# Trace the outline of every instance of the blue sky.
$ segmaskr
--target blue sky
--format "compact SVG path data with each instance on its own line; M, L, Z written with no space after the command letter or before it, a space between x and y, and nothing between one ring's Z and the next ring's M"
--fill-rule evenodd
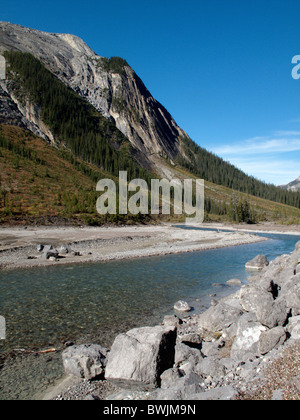
M195 142L236 165L247 173L267 182L278 184L287 183L300 176L300 80L294 80L291 75L293 67L292 58L300 53L300 31L299 26L300 0L226 0L160 0L70 1L29 1L11 0L1 5L0 20L50 32L72 33L80 37L98 54L104 56L119 56L124 57L142 79L154 97L164 105L179 124Z

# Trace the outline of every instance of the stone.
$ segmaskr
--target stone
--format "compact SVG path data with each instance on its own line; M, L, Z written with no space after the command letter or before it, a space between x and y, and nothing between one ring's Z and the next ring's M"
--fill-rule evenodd
M238 319L242 315L242 311L237 307L227 304L224 302L219 302L216 306L212 306L205 312L200 315L198 321L198 327L203 330L213 333L222 331L224 328L228 328L232 324L237 323Z
M263 332L267 331L267 328L255 320L255 315L250 313L250 314L245 313L239 321L237 328L237 332L236 337L232 345L231 350L230 357L235 361L239 360L244 361L248 359L249 357L257 355L259 352L259 347L260 337Z
M284 284L281 291L282 299L284 299L287 307L288 311L291 311L293 316L297 316L300 315L300 294L299 290L300 280L300 273L288 279Z
M125 334L120 334L115 339L109 354L105 374L105 378L121 387L147 390L156 388L159 384L161 374L166 370L173 367L175 355L175 347L177 332L176 327L155 326L157 327L148 327L132 329Z
M56 259L58 258L59 254L57 250L56 249L52 249L47 251L44 250L42 256L42 258L47 260L51 257L55 258Z
M81 378L88 380L93 379L99 376L104 373L105 366L106 364L107 350L100 345L90 344L91 345L86 344L84 345L79 345L71 346L64 350L62 354L63 365L66 373L69 375Z
M254 284L245 285L240 289L239 300L240 304L244 311L249 312L256 312L259 308L267 306L272 305L274 300L272 294L260 288Z
M278 326L283 326L286 322L288 316L288 312L286 307L286 303L283 299L281 300L277 300L267 304L259 306L256 312L257 320L263 325L271 329Z
M202 401L211 400L234 400L238 393L231 385L226 385L228 386L219 387L212 389L208 391L195 394L191 395L189 399L192 400L204 400Z
M176 368L172 368L163 372L163 373L160 378L160 385L161 389L166 389L172 387L176 381L180 378L184 376L182 371L180 369Z
M189 306L187 302L181 300L179 301L174 304L174 308L176 311L183 312L187 312L191 311L191 307Z
M210 376L215 378L219 378L224 376L225 374L225 369L224 365L222 365L218 359L214 357L205 357L196 367L196 368L195 372L199 375L206 377Z
M196 348L191 347L183 343L179 342L177 342L175 348L175 352L174 365L175 367L179 367L185 370L188 370L195 367L195 365L199 363L202 359L203 358L200 350Z
M177 326L182 324L183 323L181 319L175 315L168 315L164 317L163 321L163 325L166 326Z
M278 346L283 344L286 340L286 333L283 327L277 327L266 331L261 334L259 341L259 345L258 352L262 355L264 355L268 353L275 348L279 347Z
M226 282L228 285L234 286L238 286L242 284L241 280L237 279L231 279Z
M272 397L272 401L282 401L283 399L284 394L284 390L280 389L278 389L274 391Z
M287 332L289 333L292 339L296 340L300 340L300 316L296 316L291 318L290 317L288 325L286 327Z
M72 250L69 246L65 245L62 245L59 249L59 253L62 255L66 255L71 253L72 251Z
M246 263L245 268L251 270L257 270L259 271L269 265L269 262L265 255L259 255L258 256L251 260Z
M180 341L188 345L190 345L196 347L196 345L200 345L202 341L202 338L200 334L196 333L190 333L180 336L179 339Z
M165 387L159 388L151 394L151 400L179 400L189 399L189 395L195 394L201 391L201 387L200 383L203 379L191 370L187 373L182 375L181 377L173 376L173 382L165 382ZM167 375L172 374L166 371L166 375Z

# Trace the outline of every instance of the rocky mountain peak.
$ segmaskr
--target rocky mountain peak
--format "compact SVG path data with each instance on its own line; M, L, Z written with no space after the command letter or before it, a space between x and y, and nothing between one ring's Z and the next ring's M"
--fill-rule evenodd
M180 153L184 153L180 142L182 137L187 137L186 133L178 126L172 117L162 105L155 100L143 83L126 61L118 57L105 58L98 55L81 39L74 35L48 33L0 21L0 53L6 50L16 50L30 53L40 60L46 67L62 81L80 95L86 99L105 117L114 122L116 126L130 141L141 164L148 168L157 169L157 160L162 156L172 160Z
M295 180L286 185L281 186L281 188L282 188L292 191L300 191L300 176Z

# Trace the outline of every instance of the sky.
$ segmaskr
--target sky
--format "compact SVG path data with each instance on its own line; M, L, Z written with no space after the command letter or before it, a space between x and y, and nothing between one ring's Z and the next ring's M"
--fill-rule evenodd
M300 80L292 77L292 69L297 76L300 72L292 62L293 57L300 55L300 1L296 0L133 0L62 1L12 0L6 2L2 1L0 12L0 20L48 32L69 33L79 36L99 55L107 57L116 56L124 57L144 82L150 92L171 114L177 123L198 144L260 180L277 185L286 184L300 176Z

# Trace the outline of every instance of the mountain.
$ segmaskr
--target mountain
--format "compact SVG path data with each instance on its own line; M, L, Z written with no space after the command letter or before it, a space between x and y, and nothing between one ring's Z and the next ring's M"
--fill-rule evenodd
M129 140L135 149L142 165L152 169L156 168L156 162L160 155L175 159L178 153L183 153L180 138L187 136L163 106L154 99L141 80L125 60L115 57L108 59L97 55L79 38L73 35L47 33L7 23L0 22L0 53L6 50L20 51L30 53L40 60L48 70L92 105L105 117L111 120L116 126ZM34 111L27 110L22 112L31 123L35 123L38 127L36 133L52 139L52 137L34 115Z
M300 191L300 176L295 180L286 185L281 186L281 188L291 191Z
M294 220L300 219L300 194L263 183L250 176L194 143L176 123L169 113L150 93L142 81L124 59L117 57L105 58L96 54L79 38L73 35L47 33L0 21L0 59L6 59L6 78L0 76L0 126L3 132L1 147L13 153L10 157L11 166L17 160L22 169L22 144L12 147L13 137L6 126L16 126L23 130L28 130L45 141L60 153L68 153L68 161L81 162L75 164L97 184L96 169L91 170L85 165L93 165L109 177L117 177L120 170L127 170L131 178L142 178L148 181L154 177L183 179L189 177L203 178L206 182L206 212L217 217L229 217L237 221L262 220L266 217L285 219L291 213ZM7 177L0 187L5 194L11 189ZM295 207L292 212L285 206L274 207L268 200ZM248 203L252 205L251 218L248 213ZM18 208L12 204L14 211Z

